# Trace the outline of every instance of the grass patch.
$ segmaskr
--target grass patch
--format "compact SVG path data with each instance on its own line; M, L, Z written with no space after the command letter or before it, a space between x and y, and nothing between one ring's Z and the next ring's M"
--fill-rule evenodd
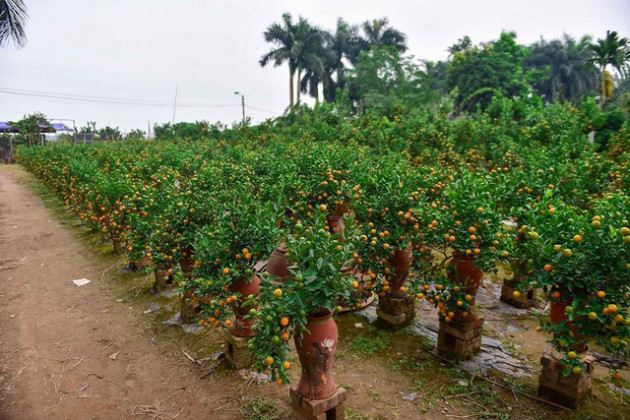
M363 336L358 336L353 339L351 343L351 347L352 351L360 355L366 356L369 355L373 355L384 349L388 348L390 344L389 338L383 333L379 331L375 336L371 337Z
M239 411L240 418L252 420L275 420L281 418L281 412L273 404L266 402L261 396L260 398L252 399L246 402Z

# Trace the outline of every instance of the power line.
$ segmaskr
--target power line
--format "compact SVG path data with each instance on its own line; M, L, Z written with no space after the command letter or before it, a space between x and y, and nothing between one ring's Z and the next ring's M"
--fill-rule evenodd
M249 105L248 106L249 109L253 109L258 111L267 113L277 115L282 115L282 113L280 113L264 109L256 107Z
M0 93L13 95L37 97L67 101L73 101L112 104L117 105L130 105L160 107L174 107L172 102L138 99L120 98L99 96L61 93L57 92L41 91L19 89L7 88L0 88ZM197 108L209 108L238 107L242 105L237 104L215 104L193 103L184 103L176 102L176 107ZM253 106L249 106L250 109L273 115L282 115L282 113L269 110Z
M86 102L90 102L116 104L164 107L172 107L173 103L164 102L130 99L103 97L59 93L36 91L20 90L16 89L0 88L0 93L24 96L32 96L53 99ZM177 107L196 107L200 108L221 107L239 107L239 104L204 104L182 103L178 103Z

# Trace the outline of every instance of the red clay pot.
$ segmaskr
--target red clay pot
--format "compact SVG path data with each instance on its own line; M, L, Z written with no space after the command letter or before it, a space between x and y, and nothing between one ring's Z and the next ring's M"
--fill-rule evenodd
M285 255L287 253L287 249L285 245L281 243L272 253L271 256L267 262L267 273L272 276L280 282L284 282L289 275L290 274L288 268L290 264L288 260Z
M551 324L556 325L566 324L570 329L576 342L570 349L577 352L583 352L588 349L587 342L587 336L581 335L580 336L578 327L568 320L568 316L565 312L565 306L572 306L572 302L551 301L550 306L550 320Z
M341 238L345 227L345 223L342 216L338 216L332 215L334 216L329 216L326 220L328 228L331 234L335 234L339 236L338 241L342 242Z
M338 217L340 218L350 210L350 203L347 199L340 203L341 204L336 204L333 213L332 217Z
M324 399L330 397L337 389L332 376L332 370L333 356L336 350L338 339L338 330L331 311L321 316L309 315L306 328L301 339L299 334L295 334L295 343L302 369L299 383L297 387L297 393L308 399Z
M248 314L251 309L255 309L257 306L248 306L244 308L242 305L246 300L248 296L257 295L260 289L260 279L255 274L252 281L247 281L244 279L234 280L229 289L234 293L242 294L238 304L233 304L233 309L235 316L235 321L231 331L232 334L238 337L251 337L255 334L252 329L253 320L243 318Z
M404 250L396 250L392 256L388 260L388 262L391 267L392 272L387 279L390 289L388 293L390 295L396 295L401 294L400 288L402 287L408 276L411 263L412 251L412 247L410 246Z
M451 268L448 273L449 280L453 283L462 285L462 289L473 297L472 305L482 280L483 272L480 268L475 267L476 256L471 255L455 254L449 264Z

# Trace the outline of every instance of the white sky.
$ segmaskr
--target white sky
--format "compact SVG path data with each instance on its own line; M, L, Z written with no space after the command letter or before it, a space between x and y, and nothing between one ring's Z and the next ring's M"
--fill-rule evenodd
M284 67L260 67L258 60L271 47L263 41L263 30L287 11L327 29L333 29L339 16L352 24L386 15L394 27L407 34L410 55L435 60L447 58L446 48L466 34L476 43L497 38L501 30L517 31L519 42L528 44L543 36L548 39L561 36L563 32L579 37L584 33L603 38L607 29L616 30L623 36L630 37L630 0L544 0L408 1L396 0L382 1L370 0L352 1L334 0L288 1L272 0L229 2L225 1L161 0L27 0L30 17L27 27L28 42L25 48L17 50L12 46L0 50L0 89L17 89L164 102L172 103L176 84L179 104L228 104L234 106L210 108L177 107L176 121L209 120L231 123L241 118L240 97L233 95L235 90L244 91L247 105L281 114L288 104L288 70ZM78 127L88 121L97 121L97 127L109 124L124 129L140 128L146 131L148 119L151 123L171 121L173 106L158 107L80 102L0 93L0 121L19 120L24 114L39 111L51 118L76 119ZM249 108L246 113L257 122L274 115Z

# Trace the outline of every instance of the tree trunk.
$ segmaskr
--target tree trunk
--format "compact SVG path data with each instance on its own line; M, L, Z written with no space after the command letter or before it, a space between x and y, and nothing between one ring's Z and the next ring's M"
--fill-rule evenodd
M297 87L296 101L296 105L300 106L301 94L301 67L298 67L297 76L296 89Z
M317 83L316 86L315 90L315 94L316 106L319 105L319 83Z
M603 66L602 69L601 79L601 83L600 88L601 88L600 105L601 106L604 104L605 100L606 93L605 82L605 67L607 66Z
M292 69L290 69L290 108L292 109L294 105L294 82L293 84L294 76L294 70Z

